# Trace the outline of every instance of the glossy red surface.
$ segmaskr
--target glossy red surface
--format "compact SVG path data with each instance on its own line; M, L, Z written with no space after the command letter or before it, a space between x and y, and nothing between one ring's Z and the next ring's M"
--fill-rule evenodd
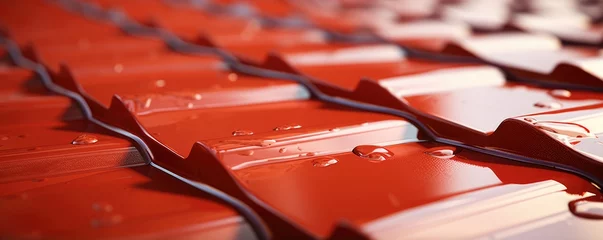
M236 238L242 236L252 237L250 230L232 209L209 196L153 168L143 166L131 168L88 172L0 184L1 194L0 198L1 224L0 231L4 237L15 239L65 239L84 238L89 239L112 238L142 238L153 239L162 238L179 239L202 238Z
M384 147L394 155L385 160L376 162L357 156L350 152L323 156L301 157L297 160L246 168L236 171L237 177L257 196L318 234L325 236L331 228L331 224L343 218L361 226L388 215L458 194L499 185L532 183L551 178L562 183L568 188L568 192L580 195L584 192L597 192L593 186L570 175L551 171L503 164L498 159L463 150L459 151L454 148L428 142L398 144ZM443 148L457 150L453 156L435 156L430 154ZM315 164L315 160L324 162L325 158L336 159L337 163L325 167ZM361 169L371 169L371 171L358 171Z
M86 120L75 103L66 97L53 94L44 89L39 80L30 72L14 69L7 69L4 79L8 84L3 87L0 117L2 120L0 142L0 165L3 173L0 178L2 182L43 177L50 175L62 174L76 171L133 166L145 164L145 160L141 156L131 142ZM87 141L78 141L82 136L86 136Z
M449 1L328 1L118 1L114 0L74 1L27 0L0 4L0 19L3 41L0 50L0 149L0 239L328 239L478 239L594 239L602 234L600 185L603 179L601 67L597 17L584 9L593 3L548 5L542 1L509 2ZM559 6L568 11L567 15L557 15Z

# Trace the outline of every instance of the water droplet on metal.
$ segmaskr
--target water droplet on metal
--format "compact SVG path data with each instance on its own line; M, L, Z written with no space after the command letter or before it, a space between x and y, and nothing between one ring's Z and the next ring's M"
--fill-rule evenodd
M235 73L229 73L227 77L229 81L233 82L237 81L238 77L239 76Z
M116 73L121 73L123 71L124 67L122 64L115 64L113 68Z
M536 119L528 117L522 119L525 121L531 123L536 123L537 121Z
M123 218L121 215L115 215L111 217L110 220L112 224L116 224L122 222Z
M236 130L232 132L232 135L235 136L243 136L251 135L255 134L251 131L247 130Z
M312 161L312 165L315 167L327 167L335 164L338 163L338 160L334 158L324 157L326 158L322 158L316 159Z
M273 129L275 131L282 131L294 129L298 129L302 127L299 125L283 125L285 126L280 126Z
M555 96L553 97L563 98L567 98L571 97L571 92L567 90L563 89L555 89L550 91L550 95Z
M369 145L362 145L355 147L352 151L354 154L360 157L365 158L372 162L381 162L393 157L394 154L390 151L385 148L377 146Z
M109 204L105 204L95 203L93 204L92 205L92 209L96 211L112 212L113 210L113 206Z
M363 123L362 122L361 126L366 126L370 124L367 122Z
M553 134L548 134L552 137L556 139L564 144L568 146L573 146L570 141L570 137L566 136L567 135Z
M313 152L308 152L306 153L302 153L297 156L301 157L310 156L314 156L317 154Z
M261 146L263 147L271 145L277 142L275 141L277 140L262 140L260 143Z
M556 122L536 122L534 126L545 131L566 136L575 138L586 137L595 137L594 133L591 133L589 129L579 124L574 123Z
M197 93L198 94L194 94L193 98L196 100L201 100L202 99L202 95Z
M160 79L155 81L155 86L160 88L165 86L166 84L165 80Z
M603 219L603 204L601 196L593 196L582 199L575 200L569 203L569 208L571 212L575 215L579 217L590 219Z
M436 148L428 149L425 153L437 158L444 159L449 159L454 157L455 155L455 148L445 148L440 147Z
M100 204L96 203L93 203L92 205L92 209L96 211L100 211L101 207Z
M187 106L188 109L192 109L194 106L194 104L192 103L188 103Z
M284 153L288 150L285 148L280 148L279 151L279 153Z
M98 140L95 136L84 134L83 134L74 139L72 142L73 145L80 145L93 144L97 142L98 142Z
M546 102L542 101L544 102L538 102L534 104L535 107L551 109L559 109L563 106L560 103L556 102Z
M104 211L107 212L112 212L113 210L113 206L108 204L106 204L103 208Z
M152 99L151 98L147 98L144 104L144 108L150 108L152 101Z
M251 156L255 153L254 152L253 150L245 150L247 151L243 151L239 154L241 155L246 156Z

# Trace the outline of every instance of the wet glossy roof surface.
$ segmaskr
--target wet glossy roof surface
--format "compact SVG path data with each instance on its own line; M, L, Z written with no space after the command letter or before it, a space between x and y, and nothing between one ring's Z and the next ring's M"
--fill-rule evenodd
M600 187L603 180L603 32L601 26L603 3L595 1L383 1L272 1L25 0L0 3L0 82L0 193L0 238L17 239L423 239L459 238L544 239L595 239L603 234L603 204Z

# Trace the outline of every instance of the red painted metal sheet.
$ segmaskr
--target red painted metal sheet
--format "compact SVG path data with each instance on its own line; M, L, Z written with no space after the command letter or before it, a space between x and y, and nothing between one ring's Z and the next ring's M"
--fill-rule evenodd
M600 32L595 3L528 1L285 1L70 1L28 0L4 4L0 9L2 38L0 76L0 178L0 238L105 239L194 239L305 239L562 238L595 239L600 233L603 147Z

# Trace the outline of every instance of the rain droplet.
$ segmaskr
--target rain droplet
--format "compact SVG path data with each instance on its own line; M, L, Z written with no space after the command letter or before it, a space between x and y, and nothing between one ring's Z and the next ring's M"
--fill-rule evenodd
M262 140L260 143L261 146L263 147L271 145L277 142L275 141L277 140Z
M240 155L247 156L251 156L255 153L254 152L253 150L248 150L241 152Z
M165 86L166 84L165 80L160 79L155 81L155 86L161 88Z
M570 137L564 135L556 134L550 134L550 136L551 136L564 144L568 146L573 146L570 141Z
M144 104L144 108L149 108L151 105L152 100L151 98L147 98Z
M188 103L187 106L187 108L192 109L194 106L194 104L192 103Z
M522 119L525 121L531 123L535 123L538 121L536 119L527 117Z
M98 142L98 140L95 136L84 134L83 134L74 139L72 142L73 145L80 145L93 144L97 142Z
M308 152L306 153L302 153L297 156L301 157L310 156L314 156L317 154L313 152Z
M564 135L570 137L595 137L594 133L591 133L589 129L579 124L574 123L556 122L536 122L534 126L545 131L552 132L552 133Z
M294 129L298 129L302 127L299 125L283 125L285 126L280 126L273 129L275 131L282 131Z
M567 90L563 89L556 89L551 91L550 90L550 95L554 96L555 97L563 98L567 98L571 97L571 92Z
M591 196L593 197L588 197L584 199L580 199L570 202L569 205L570 210L574 215L585 218L592 219L603 219L603 202L601 202L600 196Z
M108 204L104 206L103 209L105 212L111 212L113 210L113 206Z
M370 123L366 122L364 123L362 123L361 126L366 126Z
M562 105L560 103L556 102L538 102L534 104L535 107L551 109L558 109L562 107Z
M123 71L124 67L122 64L115 64L113 68L116 73L121 73Z
M109 212L113 211L113 206L109 204L105 204L96 203L92 204L92 209L96 211L100 211Z
M239 76L235 73L229 73L227 77L229 81L233 82L237 81L238 77Z
M360 157L365 158L372 162L380 162L388 159L392 157L393 157L394 154L390 151L382 147L370 145L362 145L355 147L352 151L354 154Z
M251 135L255 134L251 131L247 130L236 130L232 132L232 135L235 136L243 136Z
M92 209L96 211L100 211L101 207L100 204L96 203L93 203L92 205Z
M457 149L451 148L453 149L448 148L444 148L438 147L439 148L428 149L425 153L437 158L444 159L449 159L454 157L455 155L455 150Z
M280 148L279 151L279 153L284 153L288 150L285 148Z
M195 100L201 100L202 99L202 95L197 93L198 94L194 94L194 96L193 96Z
M327 167L335 164L338 163L338 160L334 158L324 157L326 158L322 158L316 159L312 161L312 165L315 167Z

